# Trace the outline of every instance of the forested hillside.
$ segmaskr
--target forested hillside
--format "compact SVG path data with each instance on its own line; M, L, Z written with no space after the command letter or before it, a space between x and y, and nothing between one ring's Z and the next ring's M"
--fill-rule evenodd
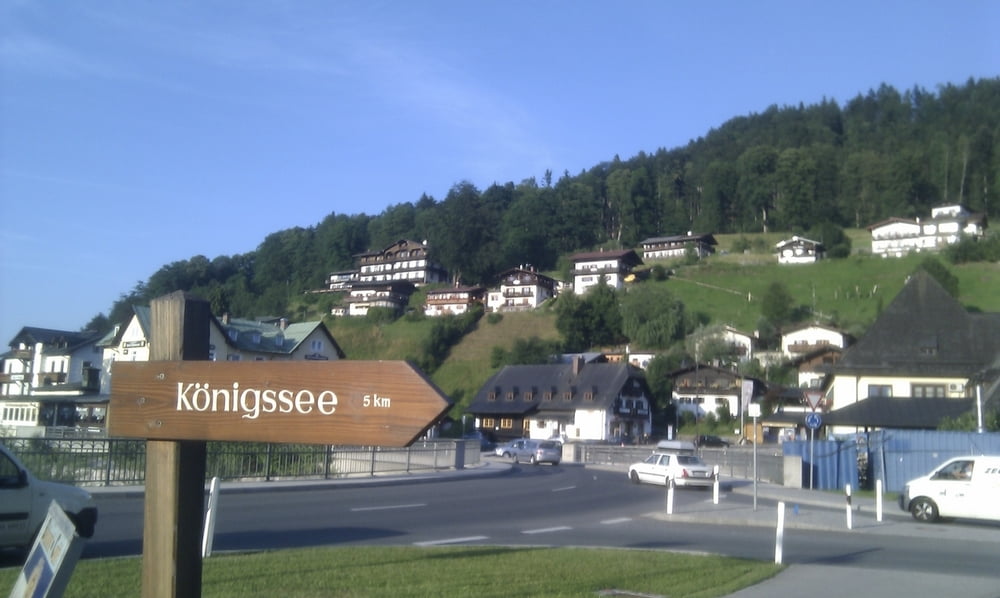
M329 272L353 267L355 253L382 248L401 238L426 239L457 281L490 284L498 271L528 263L542 270L558 270L566 254L598 247L633 247L644 238L693 231L716 233L807 232L822 239L844 228L863 227L889 216L912 217L927 215L934 204L962 203L975 212L994 213L1000 184L1000 78L941 85L935 92L917 88L901 91L885 85L840 105L828 100L815 105L773 106L759 114L736 117L682 147L644 152L627 159L616 157L582 172L494 184L483 191L466 182L455 185L444 199L422 196L414 202L403 199L376 215L330 213L321 223L273 232L251 253L210 258L201 255L163 266L149 280L120 295L107 316L97 316L89 326L105 327L126 319L133 304L148 304L150 299L181 288L211 300L215 313L226 311L244 316L279 314L298 319L326 313L330 296L304 295L307 290L322 288Z

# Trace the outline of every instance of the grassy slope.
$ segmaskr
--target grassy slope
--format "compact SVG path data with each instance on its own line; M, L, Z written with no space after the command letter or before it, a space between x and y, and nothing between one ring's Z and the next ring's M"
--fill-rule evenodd
M760 317L761 299L772 281L782 281L797 300L797 304L809 308L857 336L861 336L883 307L889 304L902 287L906 278L926 256L912 256L900 259L883 259L866 255L869 239L867 231L850 231L856 254L847 259L824 261L813 265L779 266L769 249L788 234L748 235L756 249L748 254L734 254L729 250L740 235L718 235L720 254L694 266L687 267L675 265L676 274L664 282L648 282L643 284L665 284L694 313L703 314L712 323L728 324L746 332L754 332ZM488 364L494 346L511 347L517 338L556 339L555 314L548 308L531 312L505 314L500 323L490 324L484 316L474 332L466 336L431 379L459 405L468 404L472 396L495 371ZM327 325L350 359L404 359L417 355L433 323L430 319L411 321L403 319L387 325L375 326L364 319L326 318ZM1000 312L1000 264L976 263L948 268L959 280L960 302L970 310Z

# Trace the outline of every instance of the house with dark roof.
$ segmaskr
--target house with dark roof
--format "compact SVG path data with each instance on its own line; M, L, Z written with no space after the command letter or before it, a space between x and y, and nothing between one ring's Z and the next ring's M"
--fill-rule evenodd
M15 429L19 435L30 435L39 429L40 422L50 426L71 426L77 423L81 413L89 413L88 404L98 397L101 368L101 352L98 346L101 335L91 331L76 332L25 326L9 343L10 350L0 357L0 429Z
M689 412L700 418L710 413L717 413L719 409L726 409L732 417L739 417L744 404L749 402L751 397L763 395L767 387L760 379L744 376L735 370L704 364L688 365L672 372L668 375L673 381L672 399L679 412ZM744 396L744 386L745 382L751 390L749 396Z
M794 264L813 263L821 259L825 256L825 248L822 243L798 236L794 236L789 239L785 239L776 243L775 248L777 255L779 264Z
M445 282L449 279L447 270L434 259L432 248L426 241L420 242L405 239L401 239L380 250L361 253L354 256L358 267L358 274L355 280L364 283L380 283L406 281L416 286L427 284ZM335 282L328 279L329 283Z
M500 312L525 311L535 309L547 300L556 296L559 283L554 279L537 272L532 266L522 266L504 271L498 276L499 282L498 288L489 291L487 295L487 307L490 311Z
M922 413L919 422L933 428L944 417L950 417L954 408L965 404L977 394L977 378L1000 358L1000 313L970 313L930 275L921 270L913 274L899 293L883 311L862 338L844 351L839 361L833 366L825 387L825 402L831 410L829 422L848 427L888 427L894 422L905 421L908 413ZM866 413L874 418L865 423L856 416ZM874 398L880 399L877 403L863 404Z
M574 280L573 285L574 294L583 295L592 287L597 285L603 279L608 286L614 289L622 289L626 278L637 266L644 264L642 260L634 250L602 250L602 251L579 253L569 257L573 267Z
M649 260L683 258L687 255L689 250L698 258L704 258L714 253L717 242L712 234L702 233L695 233L688 231L686 235L680 235L664 236L647 238L640 242L643 260Z
M587 362L578 356L569 363L506 366L489 379L477 393L467 411L475 416L477 429L493 433L498 440L526 437L535 438L561 437L571 441L608 441L627 438L639 439L651 435L651 394L642 370L625 363Z
M485 297L485 288L481 286L454 286L427 291L424 307L424 314L431 317L446 315L461 315L478 305L483 305Z

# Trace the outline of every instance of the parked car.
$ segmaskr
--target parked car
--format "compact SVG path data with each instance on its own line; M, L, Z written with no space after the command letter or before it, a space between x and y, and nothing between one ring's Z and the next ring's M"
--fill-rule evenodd
M495 450L495 455L506 458L511 458L515 463L524 462L535 464L543 462L558 464L562 457L561 446L558 442L549 440L543 441L531 439L518 439L499 446Z
M77 532L81 537L88 538L94 533L97 517L97 508L90 494L81 488L37 479L4 445L0 444L0 547L15 547L29 549L48 513L50 502L55 501L75 524Z
M942 518L964 518L1000 521L1000 456L971 456L951 459L942 464L927 475L908 481L899 497L899 505L905 511L909 511L917 521L934 522Z
M631 481L637 484L642 482L651 484L666 485L668 479L672 478L676 486L683 487L710 487L714 482L713 468L708 465L699 457L695 455L664 452L654 452L642 462L634 463L629 467L628 476Z
M695 445L699 447L726 448L730 446L730 442L716 435L698 435L695 439Z

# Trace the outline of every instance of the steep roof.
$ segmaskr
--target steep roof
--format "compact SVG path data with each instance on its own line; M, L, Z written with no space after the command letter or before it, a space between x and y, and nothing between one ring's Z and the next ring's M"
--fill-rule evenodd
M899 293L860 340L845 351L833 372L854 373L884 373L895 376L906 375L930 375L968 377L996 359L1000 349L1000 314L970 314L932 277L921 269L913 274Z
M511 414L527 414L536 411L555 411L570 412L579 409L609 408L621 394L637 396L644 394L650 396L643 372L636 367L623 363L587 363L581 365L571 364L523 365L506 366L489 379L477 393L469 408L470 413ZM544 393L551 393L551 397L547 400ZM565 393L570 393L568 401Z
M574 263L599 260L618 260L623 262L627 265L633 266L643 264L642 260L634 250L628 249L626 250L613 250L589 252L578 253L571 256L570 261Z

